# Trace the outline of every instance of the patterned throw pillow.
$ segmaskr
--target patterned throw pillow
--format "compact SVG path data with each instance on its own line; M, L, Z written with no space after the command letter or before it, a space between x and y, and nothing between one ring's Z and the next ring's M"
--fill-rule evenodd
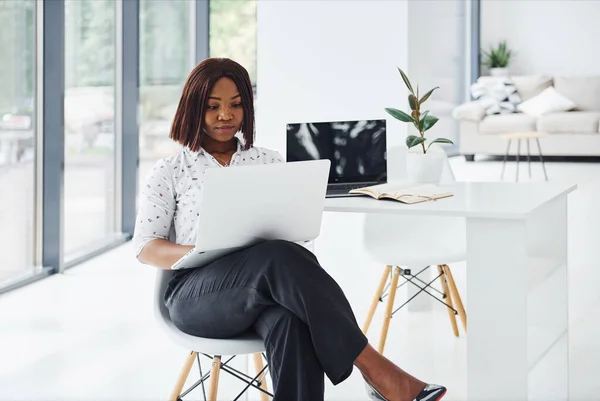
M495 81L486 80L486 84L479 81L471 85L471 94L474 99L484 107L486 115L503 114L507 114L519 112L517 107L521 102L521 98L513 82L508 78L499 78Z

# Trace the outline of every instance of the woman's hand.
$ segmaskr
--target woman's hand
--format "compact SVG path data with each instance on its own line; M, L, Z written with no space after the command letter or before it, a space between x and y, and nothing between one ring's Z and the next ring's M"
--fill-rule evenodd
M186 245L179 245L164 239L155 239L146 244L138 256L138 260L143 263L167 270L171 270L171 266L187 253L194 248L194 246Z

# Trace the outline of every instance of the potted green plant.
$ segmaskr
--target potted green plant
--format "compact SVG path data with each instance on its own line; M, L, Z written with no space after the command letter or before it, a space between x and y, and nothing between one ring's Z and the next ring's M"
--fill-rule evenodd
M508 76L508 66L511 59L513 53L508 47L506 41L501 41L497 47L491 47L489 52L482 50L484 57L483 64L489 68L491 76Z
M427 92L421 97L419 93L419 87L414 91L409 79L399 67L398 70L409 92L408 101L411 110L410 114L394 108L385 108L385 111L397 120L411 124L416 128L418 135L408 135L406 138L406 145L408 149L407 160L407 174L410 181L428 183L436 183L440 180L444 162L444 154L437 149L430 148L434 143L445 144L453 144L452 141L446 138L437 138L430 140L425 137L425 132L429 130L438 122L438 118L429 114L429 110L421 111L423 105L438 87L436 87Z

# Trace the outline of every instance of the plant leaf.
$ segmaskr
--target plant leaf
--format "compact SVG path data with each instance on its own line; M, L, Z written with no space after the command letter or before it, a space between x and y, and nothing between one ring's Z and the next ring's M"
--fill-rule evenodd
M417 104L415 96L413 94L409 94L408 97L409 104L411 108L411 110L415 110L417 108Z
M506 40L500 42L496 48L490 45L490 51L488 52L482 49L482 53L486 58L481 62L485 65L491 68L506 68L510 61L513 54L512 50L509 49Z
M419 101L419 105L420 105L428 99L435 90L439 88L440 87L435 87L424 95Z
M406 137L406 144L409 149L422 143L425 142L426 139L420 136L410 135Z
M411 93L414 94L414 92L411 84L408 78L404 72L398 67L398 71L399 71L405 84Z
M446 138L437 138L433 140L432 140L427 147L427 149L428 151L430 147L433 143L450 144L454 145L453 141L450 140Z
M415 122L415 121L411 116L400 110L399 110L392 108L385 108L385 111L393 117L401 121L406 122Z
M428 130L434 126L437 122L439 119L436 117L428 115L427 115L421 119L421 126L424 132Z

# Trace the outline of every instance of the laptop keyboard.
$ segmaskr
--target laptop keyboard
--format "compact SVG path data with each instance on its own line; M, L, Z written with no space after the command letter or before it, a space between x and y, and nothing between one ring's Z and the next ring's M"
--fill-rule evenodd
M353 189L365 187L365 185L363 184L336 184L335 186L330 189L330 190L335 191L348 191Z
M352 184L337 184L334 186L327 189L326 197L337 197L344 196L342 197L356 196L360 195L354 194L349 194L349 191L356 188L361 188L369 185L361 184L354 183Z

